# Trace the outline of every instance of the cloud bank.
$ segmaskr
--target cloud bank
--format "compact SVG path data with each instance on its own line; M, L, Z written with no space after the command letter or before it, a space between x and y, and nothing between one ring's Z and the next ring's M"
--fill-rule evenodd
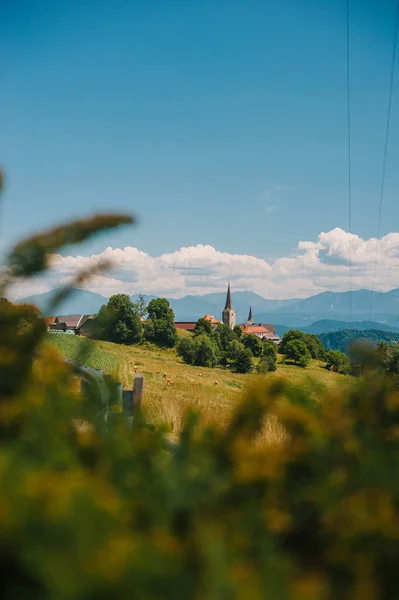
M17 283L12 293L14 297L22 297L50 290L59 285L70 281L79 270L88 269L104 259L110 260L114 266L108 273L94 277L84 287L107 297L116 293L138 293L164 295L171 297L179 297L190 294L195 295L224 290L229 279L234 290L253 291L267 298L305 297L324 291L344 291L349 289L350 270L349 261L351 255L352 289L373 288L382 292L399 286L399 233L390 233L377 241L374 237L367 240L338 228L328 231L320 233L316 241L300 241L291 256L279 258L272 262L249 255L221 252L211 246L199 244L154 257L133 247L117 248L107 248L100 254L89 256L63 256L56 254L51 257L52 270L43 279Z

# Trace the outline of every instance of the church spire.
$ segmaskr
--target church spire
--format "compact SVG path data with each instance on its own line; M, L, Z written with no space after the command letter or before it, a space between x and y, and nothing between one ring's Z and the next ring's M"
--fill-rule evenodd
M227 296L226 299L225 310L228 309L232 309L231 291L230 288L230 281L228 284Z
M235 312L233 308L231 295L230 282L228 285L225 308L222 313L222 322L226 325L233 329L236 323Z
M252 316L252 307L250 306L248 318L248 323L252 323L253 319Z

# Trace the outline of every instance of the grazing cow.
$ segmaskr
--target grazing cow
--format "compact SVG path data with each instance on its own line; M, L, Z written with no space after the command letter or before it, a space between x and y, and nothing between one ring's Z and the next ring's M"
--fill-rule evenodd
M167 375L164 371L163 376L164 379L165 377L166 379Z
M202 373L199 373L199 377L202 377L203 376Z
M156 374L160 374L160 370L158 370L157 369Z
M214 385L218 385L218 381L216 381L215 380Z

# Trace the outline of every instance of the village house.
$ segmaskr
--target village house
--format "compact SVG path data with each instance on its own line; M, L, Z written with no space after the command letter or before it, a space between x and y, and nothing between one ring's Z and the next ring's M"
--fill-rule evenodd
M250 307L247 323L240 326L244 335L252 334L261 339L268 339L276 344L280 343L281 339L276 333L275 327L271 324L254 323L252 316L252 307ZM231 329L234 329L236 322L236 315L233 306L230 282L228 285L225 306L222 312L222 321L218 321L217 319L209 314L205 315L203 318L211 323L213 331L214 329L215 331L219 323L227 324ZM195 321L185 322L176 321L175 325L177 329L183 329L192 333L195 329L196 323Z
M271 341L276 344L280 343L281 339L280 337L276 335L276 330L274 326L270 324L254 323L252 315L252 307L250 307L247 323L241 326L243 334L247 335L250 334L256 335L260 339L267 339Z
M49 331L62 332L70 332L82 335L90 335L94 321L96 315L89 315L73 314L71 315L62 315L55 317L49 317L48 326Z

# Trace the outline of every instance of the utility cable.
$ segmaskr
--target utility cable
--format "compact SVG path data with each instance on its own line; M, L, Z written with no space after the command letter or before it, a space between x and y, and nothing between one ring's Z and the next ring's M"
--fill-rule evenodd
M352 142L351 141L351 86L350 41L350 0L346 0L346 84L347 118L347 139L348 161L348 217L349 239L349 317L350 329L352 329L352 186L351 149Z
M394 32L394 39L391 66L389 91L385 135L385 139L383 159L382 175L379 200L378 219L375 252L375 256L373 269L372 288L372 292L370 301L369 322L369 326L371 323L371 319L372 315L375 290L375 281L379 247L379 241L381 225L383 200L384 196L387 158L391 118L391 112L395 71L396 53L397 41L399 25L399 0L397 2Z

